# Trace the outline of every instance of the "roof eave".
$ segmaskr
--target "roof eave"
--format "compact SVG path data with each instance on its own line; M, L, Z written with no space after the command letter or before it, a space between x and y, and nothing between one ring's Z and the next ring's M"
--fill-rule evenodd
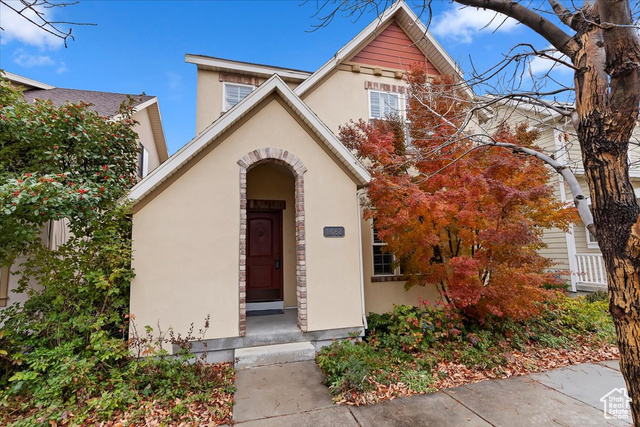
M198 69L203 69L215 71L230 71L259 77L268 78L277 73L284 81L302 82L312 74L310 73L301 71L263 65L246 63L242 62L190 54L185 54L185 62L197 65Z

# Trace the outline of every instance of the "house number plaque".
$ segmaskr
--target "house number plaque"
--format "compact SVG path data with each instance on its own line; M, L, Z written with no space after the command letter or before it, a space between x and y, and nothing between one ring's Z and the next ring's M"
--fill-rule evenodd
M324 237L327 238L341 238L345 236L345 228L341 226L330 226L328 227L324 227L323 232Z

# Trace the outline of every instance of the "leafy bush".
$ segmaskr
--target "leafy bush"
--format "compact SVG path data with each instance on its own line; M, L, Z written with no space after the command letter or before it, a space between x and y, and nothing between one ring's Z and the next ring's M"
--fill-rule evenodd
M388 384L401 382L416 392L424 392L431 389L434 379L441 375L436 369L439 362L450 362L464 364L470 369L489 369L499 371L510 363L509 355L514 352L525 352L533 348L563 348L568 349L611 344L615 343L615 332L606 301L591 302L585 298L575 299L560 295L540 306L540 316L519 322L494 316L481 323L475 322L450 306L434 307L424 304L417 306L395 306L392 312L381 314L371 314L368 318L368 328L363 342L336 342L320 351L317 361L327 377L327 381L335 395L349 391L364 392L371 390L375 383Z
M19 266L21 278L17 291L28 295L28 300L23 305L15 304L0 312L0 425L46 425L53 422L75 425L92 425L141 405L140 413L146 410L145 399L154 400L153 408L167 408L168 420L185 418L186 405L214 400L218 394L232 394L233 369L229 365L209 366L195 362L188 353L172 358L161 350L162 338L152 349L147 337L128 336L129 286L134 273L131 267L131 223L126 206L120 206L118 200L136 180L137 158L137 136L133 130L132 109L124 105L119 119L109 120L90 110L87 104L68 104L59 108L48 102L28 103L4 79L0 84L0 209L0 266L11 266L18 254L26 260ZM48 249L38 238L42 227L47 221L65 218L73 236L57 250ZM135 357L130 351L130 345L145 345L149 358ZM184 338L168 336L169 342L184 343Z
M383 361L380 359L380 355L370 346L362 342L353 342L349 340L343 341L337 341L326 347L320 352L316 359L318 364L325 373L327 384L333 392L337 394L344 391L354 390L361 392L372 389L369 379L372 373L382 367Z
M595 292L587 294L585 297L588 302L599 302L597 301L608 302L609 300L608 293L605 291L600 290Z

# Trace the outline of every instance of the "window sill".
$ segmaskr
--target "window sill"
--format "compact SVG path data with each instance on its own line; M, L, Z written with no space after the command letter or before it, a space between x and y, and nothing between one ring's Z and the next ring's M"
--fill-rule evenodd
M392 275L388 276L373 276L371 277L371 281L372 283L381 282L387 282L404 281L403 276L397 275Z
M587 248L590 249L600 249L598 243L595 243L587 242Z

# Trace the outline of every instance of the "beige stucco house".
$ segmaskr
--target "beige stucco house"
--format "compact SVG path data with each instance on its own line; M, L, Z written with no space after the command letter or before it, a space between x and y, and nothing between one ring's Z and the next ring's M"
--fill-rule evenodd
M406 291L390 255L382 251L383 243L374 238L371 223L362 220L361 196L371 176L337 138L339 127L350 120L384 118L392 109L403 115L406 98L404 71L413 63L423 63L431 73L461 76L460 70L405 3L398 2L362 31L314 73L190 54L185 61L197 67L197 94L196 137L133 188L129 196L133 203L133 263L136 273L131 289L131 310L138 325L149 325L185 334L193 322L197 328L210 316L210 326L205 335L209 351L217 352L217 357L231 359L236 348L265 344L307 341L317 346L364 331L367 313L388 311L397 303L417 304L419 298L436 299L436 290L428 287ZM283 310L284 316L253 316L267 310Z
M137 132L140 146L140 153L138 161L138 173L141 179L168 159L168 155L157 96L140 96L117 93L61 88L44 83L9 72L4 72L4 76L14 85L22 88L25 99L29 102L33 102L37 99L49 99L56 105L62 105L68 102L86 102L92 104L89 108L96 110L101 116L110 117L116 115L121 104L130 96L134 99L133 106L135 110L132 118L138 122L133 129ZM11 292L16 288L21 277L19 265L25 260L18 258L10 269L6 268L0 269L0 310L12 304L25 301L28 296L24 293L17 293ZM43 228L41 235L43 243L52 248L56 248L68 239L68 227L65 221L52 221ZM31 283L31 287L38 288L38 283Z

